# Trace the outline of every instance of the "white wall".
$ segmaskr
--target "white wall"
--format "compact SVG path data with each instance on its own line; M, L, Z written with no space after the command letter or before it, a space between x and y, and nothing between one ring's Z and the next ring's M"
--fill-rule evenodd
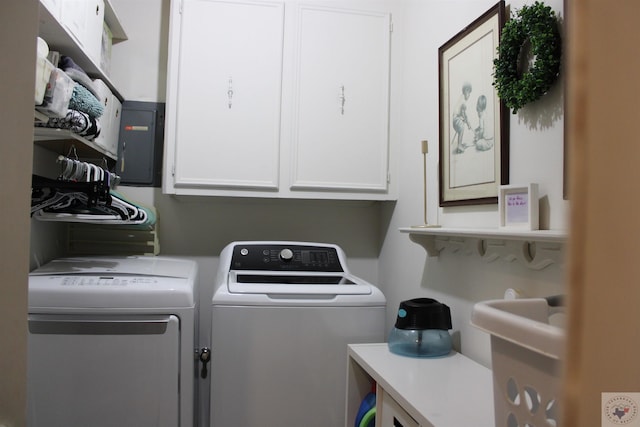
M121 191L142 204L154 205L157 209L161 254L188 257L198 261L200 273L199 298L204 308L212 299L214 284L212 280L218 266L218 255L227 243L238 240L293 240L338 243L349 256L349 268L353 273L374 283L378 283L378 258L381 245L380 216L379 204L367 202L254 199L176 197L163 195L159 189L137 187L119 187ZM169 0L111 0L125 28L130 40L113 46L112 67L112 79L127 100L163 102L165 98ZM199 317L201 345L209 345L210 312L202 310ZM207 396L208 388L206 382L201 384L200 390Z
M428 222L453 227L498 227L497 205L438 208L438 48L496 3L492 0L406 0L402 23L395 25L402 28L404 40L402 103L396 107L402 110L402 132L394 142L401 145L400 164L401 178L399 200L394 210L385 212L389 222L380 257L380 279L388 300L388 322L392 327L399 301L425 295L450 305L457 342L463 353L486 365L491 365L488 335L469 326L470 313L474 303L486 299L501 298L507 288L517 288L530 297L563 293L563 267L555 264L542 271L530 271L521 264L498 261L487 264L476 256L444 252L437 258L428 258L423 248L409 240L408 235L398 233L397 228L422 223L422 156L419 142L425 138L430 141L428 159ZM546 228L565 229L569 203L562 199L563 116L562 81L542 99L510 117L510 184L540 183L541 225ZM562 16L562 0L545 1ZM518 9L524 2L512 2L511 6Z
M380 285L388 299L388 329L392 328L398 303L405 299L422 296L435 298L451 306L458 345L464 353L486 365L490 364L488 336L469 326L469 315L474 302L501 297L507 287L518 288L530 296L563 293L563 266L555 264L542 271L531 271L520 264L500 261L488 264L472 256L444 253L438 258L427 258L425 251L397 229L422 222L422 158L420 140L430 140L428 160L429 221L456 227L496 227L498 221L496 205L439 209L437 199L438 84L438 47L496 3L492 0L402 0L403 11L394 15L394 69L401 73L392 90L392 143L397 145L400 184L398 202L378 204L339 202L192 198L181 201L161 194L159 189L125 188L125 192L158 207L162 253L196 257L206 271L215 271L218 253L228 241L244 239L280 239L329 241L339 243L349 255L353 272ZM568 203L562 199L563 131L563 89L561 81L542 100L510 116L511 132L511 183L539 182L542 199L541 224L546 228L565 229ZM129 41L113 46L113 80L128 100L164 101L168 0L111 0L129 35ZM548 4L562 16L562 0L548 0ZM510 4L516 8L523 5L521 1Z
M159 212L161 250L164 254L211 257L211 262L217 263L217 256L226 243L236 240L278 239L334 242L340 244L349 256L351 269L368 280L377 281L377 260L380 248L379 209L377 204L365 202L301 201L221 198L178 198L161 194L159 189L121 187L122 190L147 203L155 205ZM169 0L113 0L112 3L129 37L128 41L114 45L112 57L112 79L126 99L140 101L164 101L165 97Z
M198 262L200 272L199 299L203 308L211 301L215 284L212 280L218 266L218 255L227 243L238 240L293 240L338 243L349 256L349 267L353 273L374 283L378 283L378 258L381 245L380 216L379 205L370 202L241 199L221 198L176 197L163 195L159 188L120 187L119 190L143 204L153 205L157 208L161 254L188 257ZM113 46L112 67L112 79L127 100L164 102L165 98L169 0L111 0L126 30L130 40ZM205 309L200 311L200 346L210 346L210 312ZM207 399L209 387L205 380L199 384L200 393ZM207 420L206 410L200 417Z

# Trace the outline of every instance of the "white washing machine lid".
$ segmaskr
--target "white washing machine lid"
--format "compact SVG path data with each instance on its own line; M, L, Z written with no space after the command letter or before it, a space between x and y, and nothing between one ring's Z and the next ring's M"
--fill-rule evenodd
M380 290L373 285L349 275L346 275L358 281L352 285L344 284L310 284L262 283L242 284L230 281L218 287L213 296L212 306L253 306L340 307L386 307L386 299Z
M371 295L373 286L368 283L350 274L346 273L307 272L303 274L292 272L240 271L233 270L229 272L227 285L230 293L237 294L299 295Z
M349 273L346 263L346 256L340 247L334 244L284 241L245 241L230 243L221 253L217 277L218 285L212 301L214 305L243 305L352 306L383 306L387 303L382 293L373 285Z
M29 276L29 309L43 308L190 308L195 306L194 292L197 269L196 263L190 260L162 257L132 256L134 257L88 257L66 258L55 260L31 272Z

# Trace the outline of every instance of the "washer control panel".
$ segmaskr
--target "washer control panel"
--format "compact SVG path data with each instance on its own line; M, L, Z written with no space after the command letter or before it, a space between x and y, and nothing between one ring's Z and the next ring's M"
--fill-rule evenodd
M148 276L94 276L73 275L69 276L51 276L50 280L54 280L60 286L96 287L101 286L120 286L143 285L153 285L159 282L159 278Z
M313 246L270 244L239 244L234 247L230 268L234 270L253 270L286 271L329 272L344 272L336 248L329 246Z

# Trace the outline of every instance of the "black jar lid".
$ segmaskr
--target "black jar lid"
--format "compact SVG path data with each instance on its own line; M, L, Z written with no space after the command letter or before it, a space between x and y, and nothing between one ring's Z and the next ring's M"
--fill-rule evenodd
M397 319L395 325L396 329L414 329L418 330L433 329L447 330L452 328L451 316L449 307L432 298L416 298L400 302Z

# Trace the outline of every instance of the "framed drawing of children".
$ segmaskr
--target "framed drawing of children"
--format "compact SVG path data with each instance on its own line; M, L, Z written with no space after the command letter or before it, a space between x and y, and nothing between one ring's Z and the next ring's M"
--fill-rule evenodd
M504 1L500 1L485 13L439 48L439 82L440 132L439 161L440 206L470 205L497 203L499 186L507 184L509 175L508 112L498 97L493 84L493 61L497 54L501 29L504 24L505 8Z

